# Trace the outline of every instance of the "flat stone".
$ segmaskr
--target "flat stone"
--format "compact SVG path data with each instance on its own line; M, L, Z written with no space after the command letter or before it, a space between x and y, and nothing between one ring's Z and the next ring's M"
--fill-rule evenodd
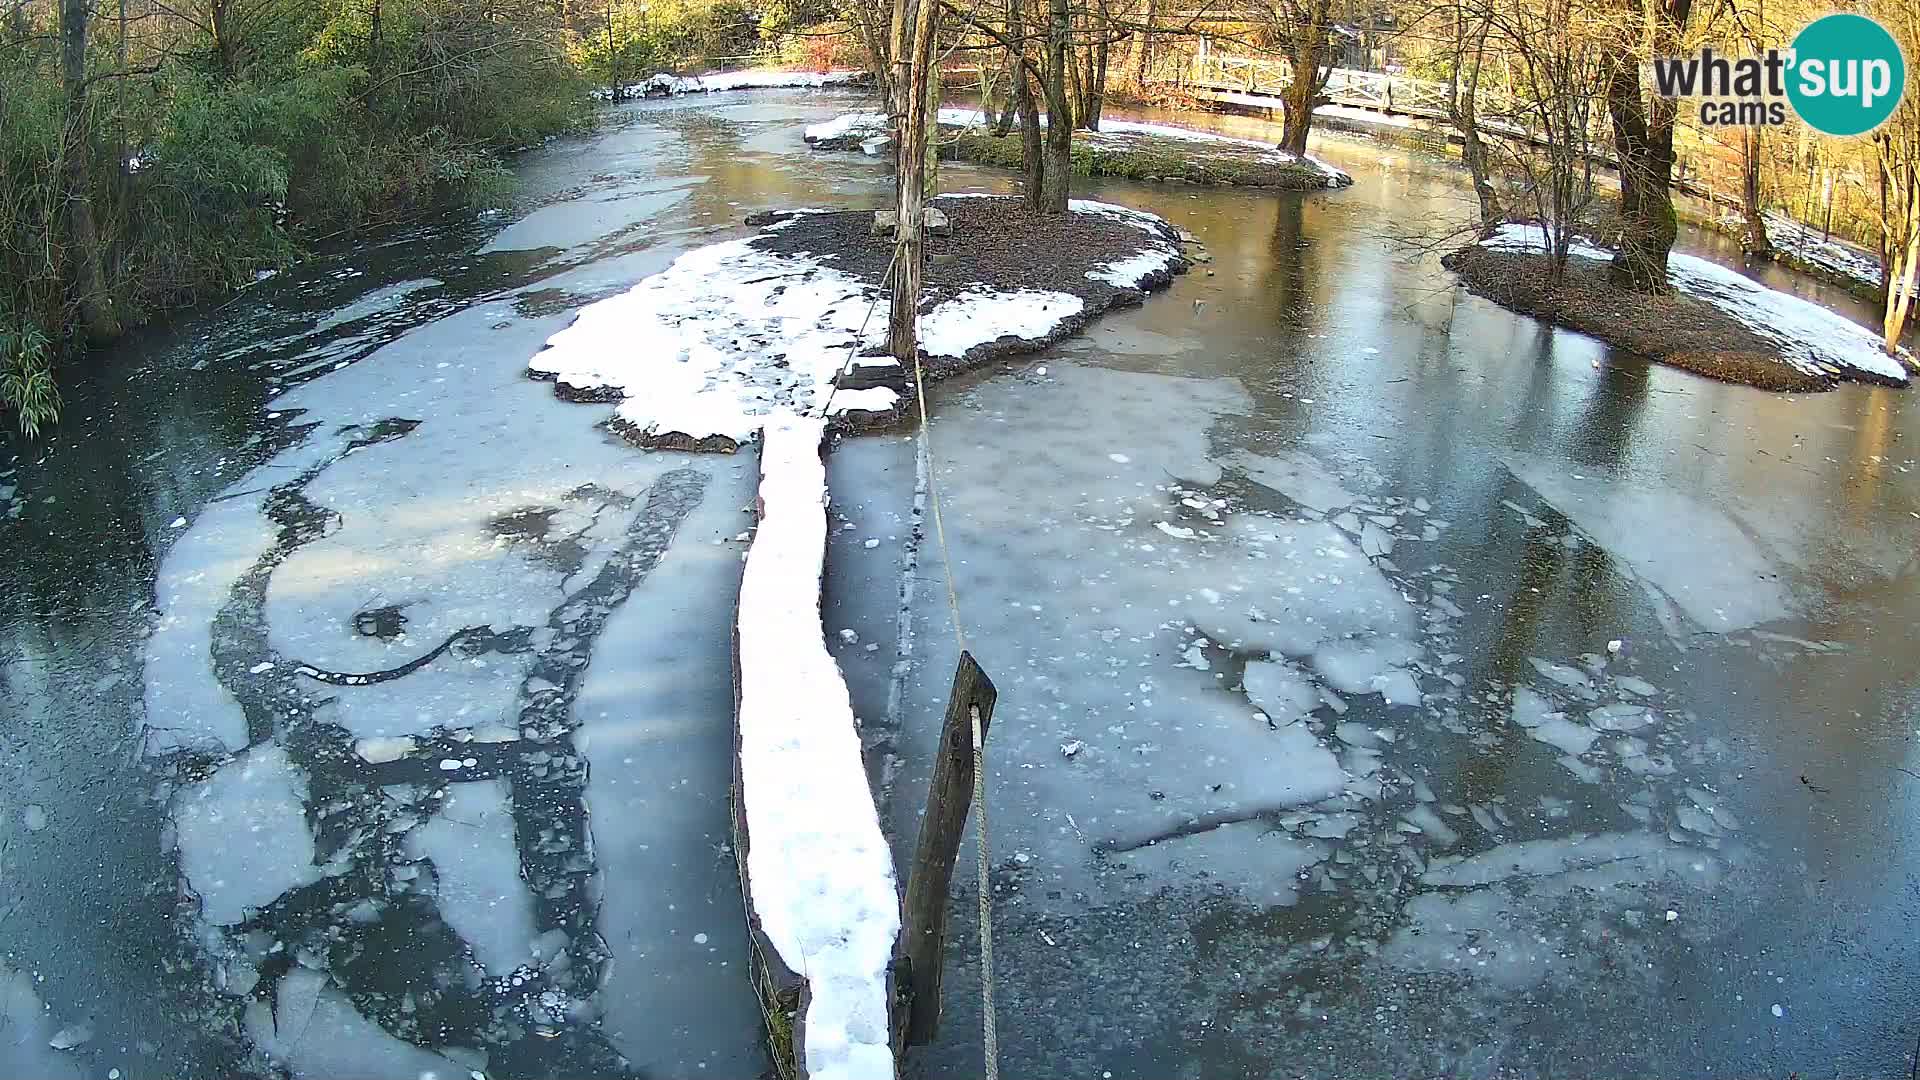
M877 237L891 236L895 231L897 223L897 213L893 211L875 211L870 235Z
M924 209L923 228L927 234L944 236L952 234L952 225L946 213L937 207L930 206Z

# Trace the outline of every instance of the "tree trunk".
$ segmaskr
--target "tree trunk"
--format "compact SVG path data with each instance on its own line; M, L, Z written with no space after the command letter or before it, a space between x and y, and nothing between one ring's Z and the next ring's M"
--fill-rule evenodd
M1902 198L1903 209L1900 223L1903 227L1905 252L1895 251L1886 265L1887 295L1883 328L1883 348L1890 354L1896 354L1911 307L1917 274L1920 270L1920 185L1912 184L1911 178Z
M1743 130L1742 197L1745 225L1745 235L1742 242L1743 250L1750 254L1765 257L1771 255L1772 245L1767 232L1762 204L1761 177L1761 128L1746 126Z
M1633 291L1654 294L1668 293L1667 262L1679 229L1670 191L1674 161L1673 139L1676 101L1656 96L1649 101L1642 95L1640 66L1637 57L1618 47L1609 50L1607 105L1612 124L1621 185L1621 238L1611 269L1616 284ZM1670 56L1679 54L1678 40L1690 12L1691 0L1648 0L1650 10L1639 0L1630 0L1636 23L1644 13L1654 21L1650 41L1654 56Z
M1281 149L1297 156L1305 156L1312 120L1312 111L1318 104L1328 59L1329 44L1327 39L1331 28L1331 0L1305 0L1293 13L1288 41L1291 78L1282 95L1283 106Z
M889 351L904 367L914 363L917 350L917 310L924 269L923 222L925 201L926 159L930 147L929 130L938 116L928 114L927 105L934 96L930 89L934 29L939 6L936 0L920 0L908 43L896 33L894 43L908 59L902 83L906 91L897 144L898 190L895 257L889 328Z
M1144 27L1137 35L1134 59L1134 81L1138 90L1144 91L1147 84L1148 73L1152 43L1152 29L1157 13L1158 0L1147 0L1143 23Z
M1008 0L1008 38L1017 47L1009 52L1013 75L1013 104L1021 123L1022 162L1025 173L1023 193L1026 207L1030 212L1040 213L1044 204L1044 160L1038 110L1033 89L1033 75L1028 65L1025 41L1027 32L1024 0Z
M61 28L62 70L66 96L64 175L67 210L67 269L71 295L87 338L96 343L116 338L121 331L102 277L100 242L95 216L86 76L87 23L89 0L61 0Z
M992 132L995 137L1004 137L1009 134L1020 108L1020 86L1024 83L1026 76L1018 56L1012 48L1003 50L1003 76L1006 84L1002 99L1004 109L992 122ZM1013 26L1013 14L1010 6L1008 26Z
M1086 109L1079 119L1082 127L1091 131L1098 131L1103 109L1110 57L1111 19L1107 0L1099 0L1097 7L1097 37L1093 46L1093 63Z
M1046 52L1046 77L1043 88L1047 101L1047 118L1040 212L1051 214L1067 213L1071 187L1071 139L1073 128L1073 112L1067 89L1070 12L1067 0L1049 0L1049 29Z
M1482 21L1469 59L1464 55L1456 62L1454 78L1450 84L1449 109L1453 123L1462 136L1462 161L1469 169L1479 208L1481 237L1490 237L1503 221L1504 215L1492 177L1486 148L1479 135L1477 121L1477 97L1489 24ZM1467 68L1467 79L1463 95L1459 82L1459 70L1463 62Z

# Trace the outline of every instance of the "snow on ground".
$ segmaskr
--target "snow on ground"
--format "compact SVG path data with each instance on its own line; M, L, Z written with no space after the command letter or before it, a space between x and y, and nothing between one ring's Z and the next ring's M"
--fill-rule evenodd
M1264 157L1277 164L1289 164L1303 160L1338 185L1351 184L1352 178L1341 170L1310 156L1299 158L1268 143L1164 124L1102 118L1098 133L1079 132L1076 137L1102 142L1116 150L1127 149L1126 136L1147 136L1197 143L1208 143L1264 150ZM867 137L886 135L889 130L888 117L878 112L853 112L805 128L804 139L810 143L852 135ZM981 127L987 123L983 111L961 108L941 108L937 120L942 126ZM1100 136L1118 137L1101 140Z
M314 835L306 816L307 780L280 747L268 744L254 748L232 759L199 784L181 790L175 797L172 818L184 874L200 897L202 918L213 925L229 925L241 921L250 909L266 905L288 890L318 880Z
M534 959L533 899L521 879L510 790L503 780L451 784L436 816L407 835L407 857L431 859L438 881L436 896L442 918L472 946L475 957L491 975L505 976Z
M804 1068L809 1076L826 1079L894 1076L888 1024L888 968L899 927L894 871L864 771L861 745L846 685L824 642L819 597L827 531L822 420L802 419L767 428L761 449L760 521L742 575L738 624L740 794L749 824L746 855L749 895L761 927L786 965L809 982L810 996L804 1021Z
M1754 626L1787 616L1796 606L1773 558L1750 538L1750 531L1722 509L1676 491L1595 473L1573 473L1548 458L1515 454L1506 458L1507 469L1646 583L1667 598L1702 630L1722 632Z
M1878 254L1850 243L1795 220L1779 211L1767 211L1762 215L1769 239L1777 251L1791 254L1803 263L1834 276L1878 288L1882 267ZM1746 224L1744 216L1728 215L1721 219L1723 227L1743 231Z
M829 256L781 255L755 249L748 238L696 249L620 296L587 306L529 362L529 373L556 381L563 396L621 399L617 420L646 439L676 434L698 440L720 437L741 445L775 418L890 410L899 396L886 387L834 392L832 382L853 355L884 345L886 329L880 290L835 269ZM1035 340L1047 337L1084 308L1080 297L1037 289L1000 292L975 287L937 303L921 317L922 346L929 355L957 357L980 345L1007 337ZM1121 287L1136 287L1180 258L1177 248L1164 238L1165 222L1155 216L1106 203L1075 199L1072 210L1127 222L1147 233L1139 253L1095 270L1088 277Z
M1910 375L1902 361L1882 352L1879 336L1840 315L1801 298L1765 287L1740 273L1695 256L1674 251L1669 258L1669 280L1679 290L1709 302L1782 350L1784 360L1809 375L1847 372L1906 383ZM1539 226L1506 224L1482 245L1499 250L1545 250L1545 233ZM1569 250L1575 256L1598 260L1611 260L1612 252L1578 239Z
M750 69L693 76L678 76L662 72L640 82L622 85L619 97L627 98L750 89L816 89L825 87L853 85L864 80L868 74L861 71L808 72ZM611 91L600 87L592 93L603 101L613 96Z

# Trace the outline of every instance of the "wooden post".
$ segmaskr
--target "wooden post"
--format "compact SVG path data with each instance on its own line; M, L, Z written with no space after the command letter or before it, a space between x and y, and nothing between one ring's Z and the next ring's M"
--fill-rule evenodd
M961 652L942 729L913 863L908 877L903 914L903 944L910 984L904 1044L918 1045L930 1042L938 1030L950 880L972 801L976 765L972 732L973 716L977 711L983 743L998 693L993 684L968 651Z

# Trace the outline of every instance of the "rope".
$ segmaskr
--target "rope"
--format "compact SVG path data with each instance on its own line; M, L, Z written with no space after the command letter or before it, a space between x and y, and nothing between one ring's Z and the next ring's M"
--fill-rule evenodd
M993 941L991 914L990 857L983 730L978 705L969 707L974 758L974 818L976 826L978 918L981 949L981 973L982 1027L986 1080L998 1080L997 1026L994 996ZM919 406L921 451L928 463L928 491L934 519L936 541L940 549L957 648L965 652L965 636L942 512L937 468L932 453L923 368L917 345L914 351L915 388Z
M898 258L897 248L889 262L883 277L860 327L848 347L848 352L840 370L840 376L850 375L856 352L861 346L868 326L879 301L891 282ZM840 387L837 377L830 385L829 393L822 407L822 415L830 420L832 416L832 400Z

